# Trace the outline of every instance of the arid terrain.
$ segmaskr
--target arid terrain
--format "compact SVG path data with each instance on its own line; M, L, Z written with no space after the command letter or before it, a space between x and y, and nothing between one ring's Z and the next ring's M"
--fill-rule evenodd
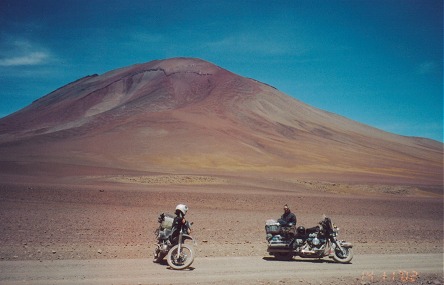
M406 254L414 259L415 254L443 254L443 204L442 189L433 187L384 185L351 185L305 181L278 181L265 179L183 175L164 175L146 176L96 176L84 179L83 184L77 185L37 184L32 182L11 184L3 183L0 187L0 220L2 235L0 242L0 268L14 262L25 260L46 262L52 260L72 260L76 261L112 259L117 260L143 260L151 258L158 215L163 212L173 212L176 203L186 203L190 208L188 219L194 223L192 234L197 241L196 267L199 259L252 257L260 260L269 258L266 249L264 224L267 219L279 217L282 213L282 205L288 203L297 216L299 225L314 226L326 213L340 229L340 238L353 243L357 263L360 257ZM362 274L370 274L372 267L365 271L360 268L361 273L341 275L340 271L325 275L306 275L294 281L289 276L276 279L276 284L300 282L310 284L348 284L362 279ZM442 280L442 272L422 272L414 268L404 268L420 275L415 284L441 284L420 282ZM267 278L252 279L240 273L230 284L275 284ZM164 265L148 264L155 267L167 280L170 273ZM187 283L211 284L211 279L196 279L195 283L191 276ZM145 281L138 284L163 284L156 278L153 283Z
M353 284L403 284L401 273L417 274L406 283L419 284L443 284L443 143L428 139L395 135L307 105L264 83L240 76L203 60L191 58L175 58L133 65L98 75L85 76L42 97L23 109L0 120L0 284L7 284ZM297 214L299 226L314 227L326 213L340 229L340 237L354 244L355 258L350 266L316 261L285 263L272 262L266 251L264 225L266 220L280 217L285 203ZM150 263L158 217L163 212L173 212L177 203L186 203L190 208L187 218L194 223L192 234L197 241L197 256L193 270L173 273L166 265ZM391 280L369 279L372 274L397 274Z

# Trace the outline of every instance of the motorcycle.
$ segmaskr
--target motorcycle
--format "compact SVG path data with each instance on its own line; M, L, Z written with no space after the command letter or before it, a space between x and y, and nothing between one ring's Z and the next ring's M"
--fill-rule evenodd
M300 225L296 230L295 225L283 226L278 222L274 220L268 220L265 225L266 237L268 244L267 252L279 260L291 260L294 256L298 256L302 258L318 258L329 257L339 263L349 263L353 257L353 245L342 240L338 240L337 237L339 230L331 221L331 219L324 215L318 226L306 229Z
M172 237L174 216L163 213L158 217L159 226L156 230L155 233L157 241L155 250L154 251L153 262L158 263L162 261L166 255L168 264L172 269L181 270L188 268L193 263L195 255L193 247L189 244L185 244L185 240L189 240L195 245L194 239L189 234L192 223L187 222L180 230L178 237Z

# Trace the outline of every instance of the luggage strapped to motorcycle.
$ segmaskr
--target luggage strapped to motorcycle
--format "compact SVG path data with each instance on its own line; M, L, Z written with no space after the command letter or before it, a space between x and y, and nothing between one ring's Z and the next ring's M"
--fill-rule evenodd
M161 224L161 228L163 229L167 229L171 230L173 225L174 217L174 215L166 213L162 213L159 218L159 223Z
M277 221L273 220L267 220L266 222L265 229L267 234L273 234L271 235L278 234L279 234L281 230L281 226L280 225Z

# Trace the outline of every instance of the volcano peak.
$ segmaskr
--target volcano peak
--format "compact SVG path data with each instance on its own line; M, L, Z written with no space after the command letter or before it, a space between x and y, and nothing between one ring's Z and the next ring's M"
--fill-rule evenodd
M265 84L235 74L206 61L194 58L172 58L124 67L100 75L85 77L60 88L21 110L0 120L0 161L53 162L86 166L105 165L112 168L145 171L211 173L254 173L258 175L298 177L321 177L325 179L348 181L399 182L435 184L442 183L442 144L434 141L426 141L387 133L334 114L317 109L288 96Z

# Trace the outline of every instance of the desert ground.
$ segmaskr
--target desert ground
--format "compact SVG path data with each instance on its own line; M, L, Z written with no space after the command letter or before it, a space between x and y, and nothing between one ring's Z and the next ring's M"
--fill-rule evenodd
M193 222L192 234L197 242L196 250L197 254L193 271L178 273L180 278L186 277L187 284L405 284L443 284L443 270L421 272L421 268L405 268L406 272L417 272L417 278L404 281L398 279L390 281L363 279L363 275L371 274L372 268L356 267L357 273L342 275L341 270L345 265L330 274L318 274L318 266L323 270L336 269L337 264L309 262L311 269L298 278L266 275L266 268L303 268L307 265L298 258L293 262L270 262L248 268L248 274L236 273L237 277L224 282L219 279L196 277L200 268L208 270L212 266L233 266L229 260L239 264L260 262L271 258L266 251L264 224L267 219L280 217L284 203L288 205L297 216L298 224L308 227L315 226L326 213L340 229L339 237L354 244L355 258L351 264L377 263L386 260L396 264L396 258L415 260L415 256L421 257L421 264L432 263L442 269L443 263L443 186L361 184L332 183L299 179L278 180L262 178L160 174L146 175L99 175L61 179L44 182L26 178L3 177L0 187L0 284L44 284L47 279L53 284L77 284L75 277L70 270L79 270L73 264L85 263L91 266L97 263L112 264L117 271L133 273L134 264L143 264L153 277L145 276L142 282L132 275L126 282L124 277L98 282L82 279L83 284L175 284L166 264L153 264L151 260L155 239L154 231L158 227L157 218L162 212L173 213L176 204L183 203L189 205L188 220ZM45 278L37 275L39 264L61 264L64 271L49 273ZM7 274L12 268L23 272L17 280ZM383 268L378 268L377 274L383 274ZM254 278L255 270L259 275Z

